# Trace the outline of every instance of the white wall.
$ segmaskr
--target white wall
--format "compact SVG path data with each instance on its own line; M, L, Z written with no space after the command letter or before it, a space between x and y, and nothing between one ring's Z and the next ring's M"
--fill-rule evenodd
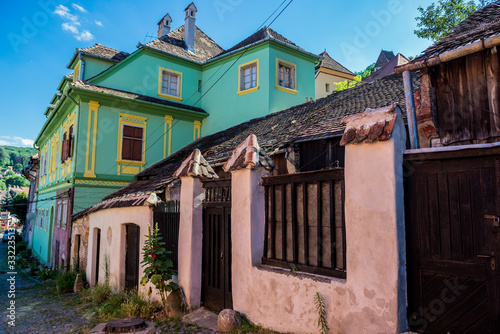
M126 229L125 224L134 224L140 227L139 263L143 257L142 249L146 239L145 235L148 233L148 224L153 223L153 210L148 206L132 207L114 208L98 211L89 215L89 236L88 245L87 278L91 286L95 285L95 278L96 232L96 228L101 229L99 283L105 283L105 258L109 257L109 284L116 289L123 289L125 285L125 263L126 241ZM139 291L146 293L151 285L141 286L140 281L144 274L142 265L140 263L139 268ZM159 299L155 292L151 295Z

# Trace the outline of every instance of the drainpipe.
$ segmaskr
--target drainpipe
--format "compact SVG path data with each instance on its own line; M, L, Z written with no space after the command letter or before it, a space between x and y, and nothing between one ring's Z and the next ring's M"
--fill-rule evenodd
M411 149L417 149L421 146L419 144L418 129L416 119L416 111L414 97L412 79L412 73L408 70L403 72L403 76L405 96L406 108L409 131Z

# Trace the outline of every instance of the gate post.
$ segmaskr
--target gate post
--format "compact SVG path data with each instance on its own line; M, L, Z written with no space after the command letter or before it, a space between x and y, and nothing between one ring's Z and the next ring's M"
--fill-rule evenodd
M179 285L183 289L189 309L194 309L200 307L201 303L202 263L202 233L203 213L202 204L204 196L204 192L200 178L216 178L218 177L203 157L198 149L195 149L174 174L174 178L181 178L180 209L179 239L178 250L178 271Z
M247 281L251 278L250 267L260 264L263 253L265 226L265 197L264 188L261 184L261 178L277 167L272 160L259 146L256 136L252 134L236 148L233 154L223 167L224 171L231 172L232 186L231 232L232 250L232 283L233 305L235 310L240 309L240 303L245 300Z
M406 310L406 270L403 177L402 164L406 141L406 133L399 106L395 104L388 107L372 110L368 108L365 112L343 118L346 128L340 144L345 146L345 216L347 255L346 259L347 273L347 281L355 290L364 292L358 300L364 312L374 314L379 321L370 323L367 317L357 318L357 326L371 332L386 332L399 333L407 330Z

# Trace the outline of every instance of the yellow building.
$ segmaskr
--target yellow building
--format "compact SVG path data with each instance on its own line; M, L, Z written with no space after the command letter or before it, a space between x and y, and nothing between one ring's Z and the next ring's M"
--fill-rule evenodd
M335 84L341 82L348 80L354 80L356 75L329 56L326 50L318 55L322 58L320 62L316 67L315 82L315 99L317 99L325 97L335 90Z

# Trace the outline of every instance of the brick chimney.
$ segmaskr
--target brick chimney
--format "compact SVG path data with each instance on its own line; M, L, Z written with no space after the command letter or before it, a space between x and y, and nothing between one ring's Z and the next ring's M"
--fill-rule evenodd
M195 24L196 16L197 9L193 2L185 9L186 16L185 19L185 27L184 25L185 34L184 39L186 46L187 51L195 53L195 32L196 28Z
M170 25L172 21L172 19L169 14L168 12L158 23L158 38L160 38L166 35L170 32L171 27Z

